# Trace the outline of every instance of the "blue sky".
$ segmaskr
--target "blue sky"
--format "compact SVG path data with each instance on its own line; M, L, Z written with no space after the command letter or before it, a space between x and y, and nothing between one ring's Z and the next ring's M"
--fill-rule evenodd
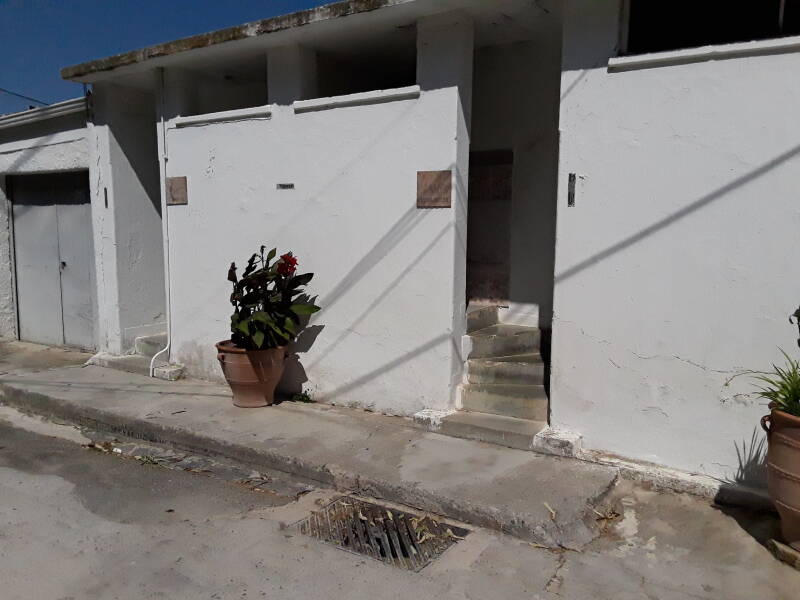
M82 95L82 87L78 84L62 81L58 73L61 67L161 42L328 3L333 0L0 0L0 37L2 48L0 59L0 87L50 103ZM26 109L31 103L0 92L0 114Z

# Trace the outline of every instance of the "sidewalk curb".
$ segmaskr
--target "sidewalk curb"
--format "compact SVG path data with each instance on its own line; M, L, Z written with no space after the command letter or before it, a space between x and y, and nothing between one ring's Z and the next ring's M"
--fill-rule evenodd
M197 454L222 457L256 466L262 466L314 481L342 492L391 501L423 511L438 514L473 525L491 529L552 548L579 549L597 536L597 512L605 513L606 505L619 477L617 470L607 487L593 497L586 499L586 509L582 517L566 522L533 520L530 513L519 513L489 505L479 505L441 493L422 489L417 485L370 478L332 464L319 464L279 452L229 443L210 436L137 418L124 418L96 408L77 405L68 401L24 389L19 386L0 381L0 401L21 411L66 421L91 429L173 446Z

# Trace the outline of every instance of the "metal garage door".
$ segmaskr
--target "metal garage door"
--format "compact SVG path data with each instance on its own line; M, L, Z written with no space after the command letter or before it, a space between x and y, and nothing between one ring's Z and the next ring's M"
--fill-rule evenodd
M94 260L88 176L86 172L16 176L11 178L18 317L20 339L44 344L72 346L89 349L94 348Z

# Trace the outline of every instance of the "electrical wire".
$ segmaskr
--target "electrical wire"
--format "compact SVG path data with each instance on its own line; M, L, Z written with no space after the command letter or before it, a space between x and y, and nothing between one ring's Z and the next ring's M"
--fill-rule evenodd
M4 88L0 87L0 91L13 96L26 100L34 102L41 104L45 106L49 105L49 103L38 100L34 98L17 93Z

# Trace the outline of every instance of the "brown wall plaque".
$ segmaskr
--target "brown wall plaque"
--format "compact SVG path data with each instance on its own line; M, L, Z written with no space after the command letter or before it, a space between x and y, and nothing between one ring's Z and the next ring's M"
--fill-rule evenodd
M442 171L421 171L417 172L417 208L447 208L451 207L452 184L452 170L444 170Z
M187 177L183 176L181 177L168 177L166 183L167 200L166 205L184 205L188 204Z

